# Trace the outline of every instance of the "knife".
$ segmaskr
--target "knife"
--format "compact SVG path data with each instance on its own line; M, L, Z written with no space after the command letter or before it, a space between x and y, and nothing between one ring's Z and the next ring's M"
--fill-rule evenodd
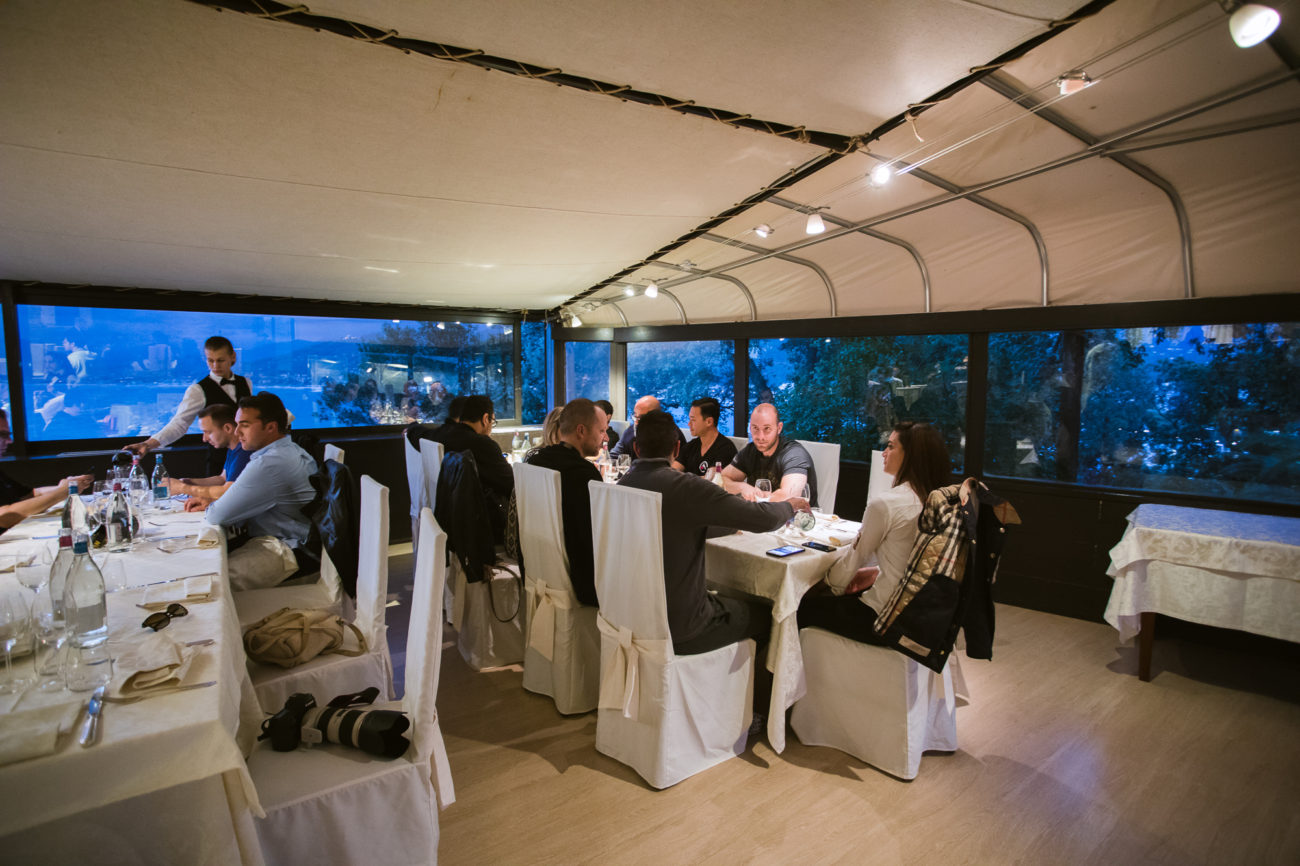
M87 717L83 725L79 740L81 747L89 747L98 742L100 731L100 719L102 711L105 686L99 686L94 690L87 704Z

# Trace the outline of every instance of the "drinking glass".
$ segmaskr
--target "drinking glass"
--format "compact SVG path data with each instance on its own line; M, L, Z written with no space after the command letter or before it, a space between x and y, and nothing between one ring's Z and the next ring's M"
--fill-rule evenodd
M36 688L41 691L57 691L64 687L64 657L66 646L66 630L62 622L55 618L48 593L39 595L33 605L31 615L33 638L33 666L36 679Z
M92 554L92 559L99 568L105 584L106 592L111 593L126 588L126 577L123 559L114 552L99 552Z
M15 672L12 665L12 651L30 637L30 621L28 611L20 595L11 592L0 595L0 644L3 648L5 657L5 675L4 682L0 684L0 694L15 694L21 692L29 682L26 678L20 678Z
M50 564L32 564L30 565L17 565L15 569L15 575L19 584L33 592L33 598L29 607L34 617L36 606L36 601L40 598L41 592L50 579Z
M758 479L755 484L756 494L756 501L761 502L769 502L772 492L772 485L770 479Z
M617 463L618 476L620 478L630 470L630 468L632 459L630 454L621 454L616 457Z

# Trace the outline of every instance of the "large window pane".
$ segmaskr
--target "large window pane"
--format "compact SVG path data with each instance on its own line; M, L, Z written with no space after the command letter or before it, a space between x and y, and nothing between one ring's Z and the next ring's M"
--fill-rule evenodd
M990 390L988 450L990 470L1003 474L1036 475L1093 485L1181 491L1203 495L1300 502L1300 390L1294 385L1300 375L1300 326L1297 322L994 335L990 340ZM1016 405L1032 407L1017 416Z
M297 428L404 423L409 420L444 417L451 394L486 393L493 397L500 418L514 413L513 342L509 325L388 321L384 320L18 305L18 317L31 440L150 435L168 421L187 386L206 374L201 345L208 336L219 334L231 339L238 356L236 371L249 377L255 389L275 391L294 415Z
M610 343L570 342L565 344L566 366L565 373L566 401L581 397L593 400L609 399Z
M867 460L898 421L926 421L943 431L955 469L963 467L968 345L967 335L932 335L922 336L751 340L749 363L750 408L761 402L774 402L784 424L784 432L797 438L841 444L842 459Z
M542 424L548 409L547 391L548 387L547 364L548 336L545 322L524 322L521 326L521 355L522 405L520 421L524 424Z
M640 397L652 394L658 398L663 409L673 415L679 426L686 427L692 400L707 397L717 399L722 406L718 429L725 434L732 433L734 422L734 344L730 341L696 341L690 342L628 343L627 348L627 403L629 410Z

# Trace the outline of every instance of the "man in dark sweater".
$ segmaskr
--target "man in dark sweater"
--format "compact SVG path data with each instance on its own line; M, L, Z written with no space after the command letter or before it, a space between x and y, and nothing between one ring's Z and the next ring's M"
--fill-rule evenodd
M570 581L578 601L585 605L597 606L598 602L594 584L594 570L590 504L588 482L601 479L599 471L586 457L596 457L605 438L608 419L604 412L590 400L579 398L566 403L561 413L559 423L559 443L538 449L527 462L533 465L557 471L560 476L561 498L561 515L565 548L568 557Z
M448 422L440 427L424 433L423 437L443 444L445 454L468 451L473 454L481 486L485 494L494 537L500 544L504 538L507 505L514 488L513 472L499 445L489 435L495 423L494 407L491 398L485 395L469 395L464 398L458 420Z
M466 399L466 396L458 396L451 399L448 409L447 420L437 424L416 423L409 425L405 432L408 439L414 448L418 451L420 439L429 439L433 441L442 441L440 437L450 424L458 421Z
M662 411L651 411L640 417L635 440L637 460L619 484L661 493L664 571L669 628L677 655L700 654L752 636L763 646L770 630L770 609L761 603L710 594L705 589L705 540L707 527L715 526L754 531L769 531L779 527L798 510L808 510L808 501L794 496L783 502L756 503L729 494L700 477L672 469L671 462L679 454L678 431L673 417Z

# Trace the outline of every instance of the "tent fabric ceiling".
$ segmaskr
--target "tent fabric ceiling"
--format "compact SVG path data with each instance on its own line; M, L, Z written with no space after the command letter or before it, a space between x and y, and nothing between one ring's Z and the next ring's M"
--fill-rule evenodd
M1300 85L1268 44L1244 51L1231 44L1222 7L1206 0L1114 0L996 70L851 153L778 190L773 185L828 155L822 147L650 106L178 0L132 2L10 0L0 6L0 183L8 206L0 225L0 278L505 310L563 308L593 325L693 323L1016 307L1155 299L1295 291L1294 233L1300 217ZM330 0L309 11L759 118L848 137L864 135L1073 14L1081 0L883 0L876 2L607 4L585 1L412 4L389 0ZM1186 108L1189 116L1122 142L1160 144L1116 160L1085 154L1087 148ZM661 250L766 189L777 194L650 261ZM1095 85L1057 100L1054 79L1071 68L1089 72ZM624 298L623 285L667 281L658 299ZM877 189L865 177L882 160L905 172ZM807 209L824 208L826 238L803 235ZM1259 92L1201 111L1208 99L1255 85ZM1284 9L1283 43L1296 46L1297 16ZM1007 98L1017 91L1049 106L1040 114ZM768 239L752 232L762 222L777 229Z

